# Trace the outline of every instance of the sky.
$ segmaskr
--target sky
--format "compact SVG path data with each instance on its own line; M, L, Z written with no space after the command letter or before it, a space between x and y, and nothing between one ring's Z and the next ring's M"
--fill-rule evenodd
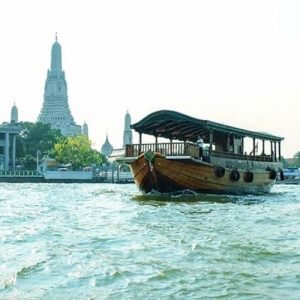
M261 131L284 137L282 153L286 157L292 157L300 148L300 1L294 0L237 0L185 1L169 0L136 1L69 0L0 0L0 122L9 121L11 108L15 100L19 113L19 121L36 121L42 107L44 88L47 71L50 67L50 54L56 31L62 48L62 62L68 86L69 105L76 123L81 125L86 120L89 127L89 134L95 148L99 151L107 133L110 142L116 149L122 145L125 112L129 111L133 124L152 112L162 109L174 110L196 117L255 131ZM134 142L138 142L138 137L134 133Z

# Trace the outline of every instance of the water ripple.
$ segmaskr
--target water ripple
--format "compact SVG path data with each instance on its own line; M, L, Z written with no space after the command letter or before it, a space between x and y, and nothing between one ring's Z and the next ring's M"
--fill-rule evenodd
M0 198L0 299L219 299L284 299L298 299L300 292L300 186L278 185L270 195L244 196L203 195L189 191L166 195L141 195L134 185L96 184L0 184L2 192Z

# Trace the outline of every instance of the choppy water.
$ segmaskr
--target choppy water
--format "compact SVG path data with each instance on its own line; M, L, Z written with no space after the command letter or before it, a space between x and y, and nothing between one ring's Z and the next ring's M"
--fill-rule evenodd
M247 196L181 195L162 197L158 195L142 196L133 185L87 184L0 184L0 299L300 299L300 186L275 186L271 195Z

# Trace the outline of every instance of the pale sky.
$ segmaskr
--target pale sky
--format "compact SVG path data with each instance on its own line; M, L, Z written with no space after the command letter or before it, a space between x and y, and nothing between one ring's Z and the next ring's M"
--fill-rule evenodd
M85 119L88 123L90 137L99 151L107 133L111 143L116 148L122 145L125 112L129 110L133 123L154 111L162 109L174 110L196 117L256 131L262 131L285 137L283 145L283 155L290 158L300 148L300 1L294 0L271 1L255 0L168 1L162 0L142 1L61 0L0 0L0 122L9 121L11 107L15 99L19 112L19 121L36 121L42 106L45 80L47 71L50 67L50 51L57 31L58 40L62 47L62 61L68 86L69 105L76 123L82 125ZM134 143L139 140L134 134Z

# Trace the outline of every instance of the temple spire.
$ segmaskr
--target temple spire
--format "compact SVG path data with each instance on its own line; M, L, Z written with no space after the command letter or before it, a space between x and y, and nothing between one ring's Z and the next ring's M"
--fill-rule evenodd
M60 129L62 134L66 136L82 135L82 130L81 126L77 125L74 120L69 107L68 100L67 87L67 83L65 77L65 73L62 69L62 50L60 45L57 40L57 32L55 35L55 41L52 46L51 51L51 63L50 70L48 70L44 90L44 99L43 104L38 120L40 122L51 125L51 128ZM87 126L86 124L85 132L87 133Z
M131 123L131 117L129 113L128 108L125 116L125 120L123 136L123 146L125 149L125 145L129 145L132 144L132 132L130 127Z
M14 105L12 106L11 113L11 123L18 123L18 110L16 106L15 102L14 100Z
M57 38L57 32L55 36L55 41L53 45L52 44L51 55L51 71L56 72L62 72L62 62L61 45L58 43Z

